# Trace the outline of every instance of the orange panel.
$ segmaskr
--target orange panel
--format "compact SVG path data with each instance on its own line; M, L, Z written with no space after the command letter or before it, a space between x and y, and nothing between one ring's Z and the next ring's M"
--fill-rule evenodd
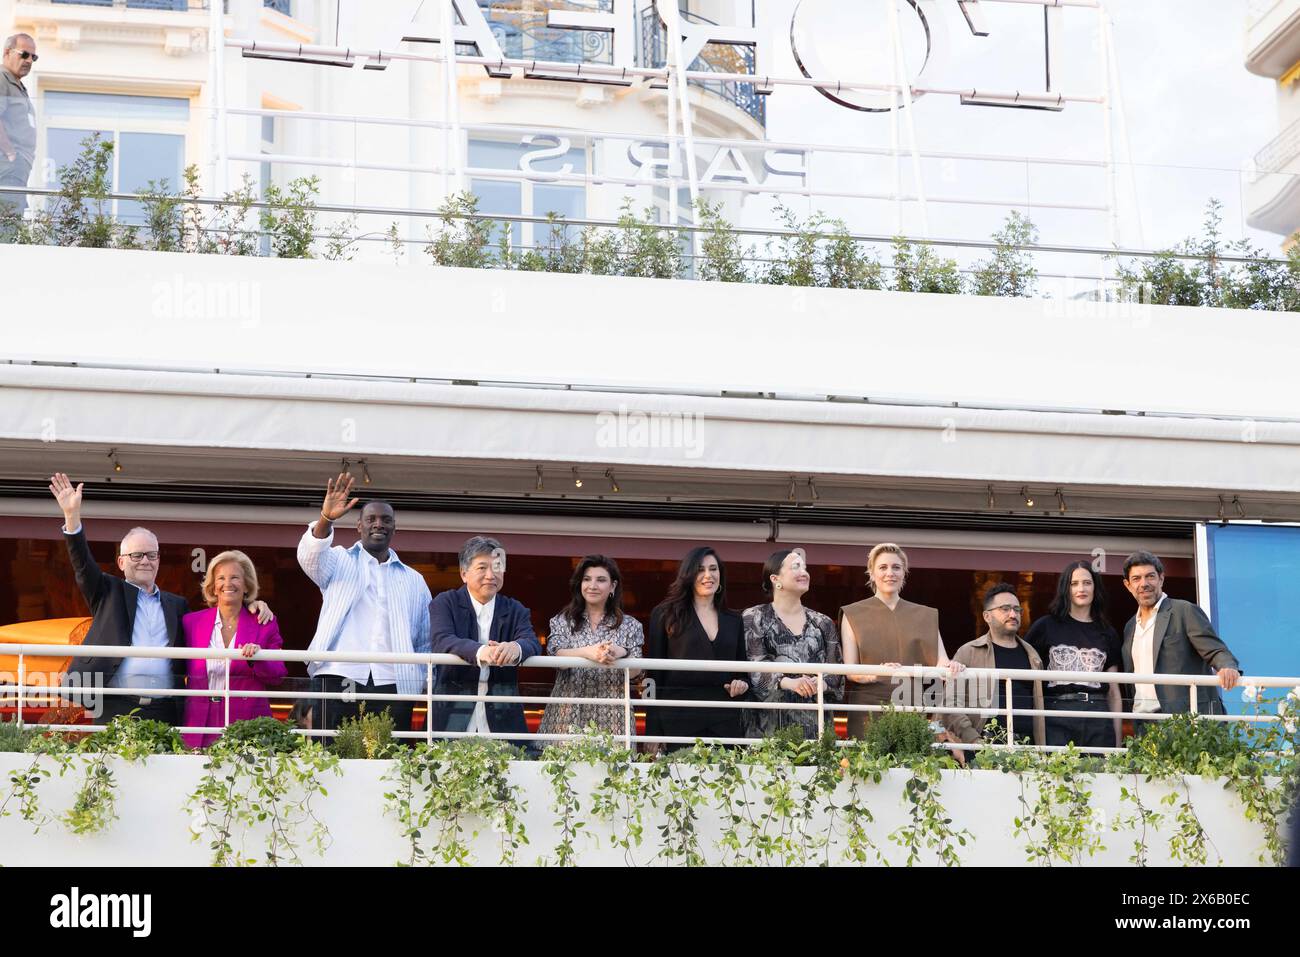
M0 646L5 644L82 644L93 620L87 617L52 619L0 626ZM71 657L52 658L25 656L25 676L27 685L55 685L70 663ZM17 683L18 656L0 654L0 683Z

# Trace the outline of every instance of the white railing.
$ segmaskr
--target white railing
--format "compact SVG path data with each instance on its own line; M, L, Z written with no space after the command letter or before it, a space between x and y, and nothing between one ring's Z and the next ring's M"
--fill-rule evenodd
M1253 26L1280 4L1281 0L1249 0L1247 7L1247 18L1248 26Z
M915 711L933 715L962 714L1005 719L1009 740L1015 734L1016 718L1065 717L1069 719L1155 721L1169 719L1172 714L1015 708L1012 682L1031 680L1062 682L1187 686L1191 711L1197 711L1197 688L1219 686L1216 676L1000 669L968 669L955 678L945 667L824 664L813 663L626 658L605 666L577 658L540 656L527 659L512 667L560 670L587 668L623 673L623 694L618 697L570 697L546 695L452 695L432 693L436 666L476 667L453 655L260 650L250 661L419 664L426 668L425 691L418 694L265 690L239 691L229 690L230 662L244 656L240 649L24 644L0 644L0 652L17 657L17 675L0 673L0 707L15 707L18 725L26 724L24 712L53 703L94 696L223 698L224 726L178 726L183 734L219 734L229 722L230 699L384 701L420 702L426 706L425 731L394 731L394 738L421 739L472 737L541 742L579 739L583 733L554 734L433 730L431 720L434 703L585 704L623 708L624 734L614 736L625 743L693 744L695 737L636 735L634 708L659 708L815 711L819 735L824 730L828 712ZM825 700L825 682L819 680L815 702L635 698L631 695L633 672L777 673L783 675L873 675L910 682L902 704L870 705ZM111 688L80 685L27 684L27 665L30 658L72 658L224 659L228 662L225 689L145 688ZM944 703L907 703L907 696L922 681L934 679L983 688L1002 683L1001 708L953 704L950 693ZM1300 677L1251 677L1240 683L1259 689L1300 687ZM935 746L955 750L977 750L990 747L1026 747L1044 751L1063 750L1060 746L945 742ZM1208 720L1249 723L1276 722L1276 715L1200 715ZM89 732L105 727L97 724L40 724L46 730ZM757 738L707 738L712 744L755 745ZM337 731L299 729L300 734L332 738ZM1081 751L1106 754L1121 748L1083 747Z
M1300 120L1297 120L1280 133L1277 137L1259 151L1255 156L1252 182L1257 181L1267 175L1282 171L1285 166L1300 153Z

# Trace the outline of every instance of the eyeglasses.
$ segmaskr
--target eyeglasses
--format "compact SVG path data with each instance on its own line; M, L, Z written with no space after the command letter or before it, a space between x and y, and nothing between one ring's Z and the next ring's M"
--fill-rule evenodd
M998 612L1004 614L1011 614L1020 615L1022 610L1020 605L1003 604L1003 605L994 606L987 610Z
M18 51L19 58L23 60L30 60L34 63L40 58L36 53L27 51Z
M145 552L139 552L123 553L123 557L127 557L132 561L138 563L146 560L153 562L158 560L160 553L157 551L149 551Z

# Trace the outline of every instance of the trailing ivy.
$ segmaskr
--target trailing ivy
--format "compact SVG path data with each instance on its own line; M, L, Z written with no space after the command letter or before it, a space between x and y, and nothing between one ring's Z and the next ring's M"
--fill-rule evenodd
M328 793L321 780L326 772L340 773L337 756L309 737L295 735L292 729L272 717L233 722L209 748L203 778L184 806L193 815L192 834L194 841L206 839L212 852L212 866L232 866L302 864L299 850L303 842L320 857L332 841L328 828L316 814L312 802ZM249 833L257 828L265 829L265 848L261 857L250 856L245 847Z
M877 789L890 771L908 771L902 790L906 821L887 835L910 866L930 861L956 866L973 835L955 827L939 793L946 773L958 768L945 752L934 750L932 731L923 715L885 712L874 720L864 741L804 740L796 728L743 749L696 744L647 762L606 733L548 748L536 768L549 783L558 838L545 860L571 866L604 831L629 865L644 842L648 813L658 834L656 861L671 864L779 865L888 863L872 834ZM1281 700L1256 701L1260 712L1279 719L1245 727L1183 715L1165 719L1104 762L1069 749L1047 754L1024 748L986 748L977 754L972 766L1015 775L1020 790L1012 824L1030 863L1078 865L1103 849L1101 829L1091 805L1095 773L1104 769L1120 775L1121 810L1109 830L1134 833L1132 864L1146 866L1159 834L1173 859L1185 865L1210 864L1220 857L1193 801L1192 775L1216 781L1239 799L1245 818L1260 825L1266 838L1260 861L1279 862L1284 851L1279 825L1300 780L1296 756L1300 701L1299 689ZM471 738L410 747L394 746L386 715L369 715L347 726L334 748L351 756L393 756L385 778L385 811L396 819L409 849L400 864L475 864L474 840L490 828L500 839L495 863L512 865L528 840L523 823L525 795L511 780L512 765L523 753L507 744ZM206 839L215 864L298 864L304 846L323 854L331 839L313 809L326 772L338 773L338 756L272 718L232 724L208 753L203 779L187 803L196 840ZM176 731L166 725L123 718L73 747L60 736L0 729L0 742L26 748L32 759L9 772L9 789L0 799L0 817L19 816L37 830L59 817L77 834L102 831L115 817L114 757L131 761L182 750ZM72 808L60 815L45 811L38 800L39 788L52 774L80 768L84 776ZM244 846L255 829L265 836L264 853L250 853ZM588 794L579 784L582 768L594 769L596 782ZM704 837L703 821L717 822L722 831L714 842ZM1151 782L1167 788L1157 801L1148 796Z
M1135 834L1133 846L1134 852L1129 858L1130 863L1139 867L1147 867L1149 862L1149 835L1160 830L1164 816L1157 810L1146 805L1141 796L1138 775L1132 775L1133 786L1121 785L1120 792L1121 802L1134 805L1133 814L1126 815L1121 812L1112 821L1112 831L1132 830Z
M572 784L575 765L586 765L604 773L591 792L590 818L608 823L611 829L610 844L622 850L626 864L636 864L631 851L642 844L644 832L643 810L650 801L648 780L637 763L635 752L616 742L610 734L589 724L585 738L549 746L543 751L544 773L551 781L553 797L552 810L558 814L561 839L555 850L555 863L563 865L575 864L576 840L587 824L581 817L580 800ZM598 839L588 830L593 842Z
M664 823L658 826L661 847L656 859L668 864L702 866L708 863L699 839L700 810L706 799L706 770L717 761L714 748L698 740L691 748L679 750L661 758L650 765L647 775L653 807L664 816Z
M549 808L556 813L560 839L554 850L554 862L560 866L573 866L576 862L576 842L586 823L581 818L581 803L572 782L576 776L571 757L563 744L546 747L542 756L543 774L551 780L553 800Z
M1159 802L1167 810L1154 813L1140 806L1135 824L1169 825L1168 841L1171 858L1186 865L1206 864L1212 852L1219 861L1222 857L1205 830L1191 798L1188 775L1223 782L1223 787L1236 795L1248 820L1259 822L1265 833L1265 847L1259 858L1262 863L1282 864L1285 852L1279 825L1293 797L1297 763L1294 729L1287 731L1287 715L1292 713L1296 698L1289 696L1279 702L1280 720L1245 727L1182 713L1154 723L1142 735L1129 740L1127 750L1107 761L1107 770L1165 784L1170 790ZM1134 857L1145 863L1146 847L1136 848Z
M908 852L906 866L913 866L921 859L922 848L933 851L944 866L958 866L961 862L956 847L963 846L973 837L968 830L953 830L951 819L939 799L938 786L941 781L941 770L958 767L951 758L930 755L912 765L912 774L904 786L904 797L908 800L909 822L890 834L889 839Z
M21 819L31 825L35 833L55 820L55 815L42 809L39 798L39 786L53 776L49 764L51 760L57 764L61 776L69 768L72 758L71 749L63 737L52 733L20 732L15 726L6 735L6 750L20 750L33 756L28 766L12 769L9 773L9 788L0 802L0 819L11 816L15 809Z
M418 745L412 749L397 749L393 768L383 777L397 786L385 794L385 812L396 817L410 849L406 860L398 862L402 867L437 863L467 866L476 863L469 845L485 825L500 836L499 865L514 865L519 847L529 842L521 818L522 800L519 787L508 782L510 762L523 756L521 751L501 741L471 739L453 739Z

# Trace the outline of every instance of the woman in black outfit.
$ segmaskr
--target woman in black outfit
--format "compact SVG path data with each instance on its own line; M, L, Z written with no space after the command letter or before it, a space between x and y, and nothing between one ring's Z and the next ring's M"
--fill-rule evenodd
M648 671L655 682L655 698L666 700L730 701L748 692L747 655L741 615L725 607L725 571L714 549L701 545L686 555L664 601L653 610L645 650L646 658L671 659L695 659L737 662L736 672ZM744 737L740 709L657 707L647 707L647 734L688 737ZM688 745L667 745L669 751Z
M1040 654L1045 669L1074 672L1118 672L1122 660L1120 637L1105 618L1106 597L1101 580L1087 561L1076 561L1067 566L1060 577L1057 594L1046 616L1033 622L1024 640ZM1044 684L1044 709L1079 712L1079 717L1046 717L1045 722L1046 744L1063 746L1072 742L1079 747L1121 747L1121 719L1086 718L1088 712L1118 712L1122 710L1119 685L1114 683L1049 681Z

